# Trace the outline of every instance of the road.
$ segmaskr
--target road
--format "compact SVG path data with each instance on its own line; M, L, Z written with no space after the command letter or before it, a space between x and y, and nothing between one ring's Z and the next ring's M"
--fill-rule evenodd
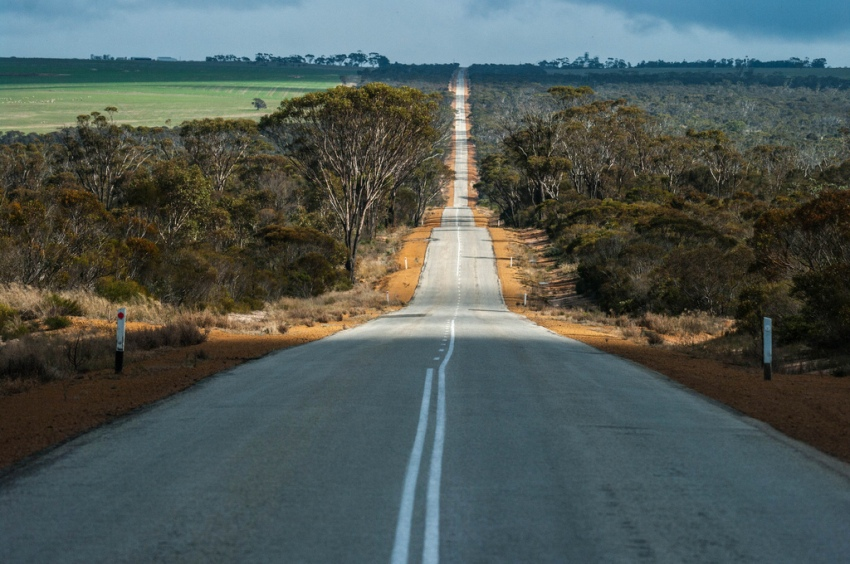
M408 308L324 340L277 353L204 381L188 391L71 441L0 478L0 562L768 562L850 562L850 473L847 466L811 450L640 367L549 332L507 311L501 298L488 231L474 226L466 201L465 162L459 162L454 205L434 232L417 295Z

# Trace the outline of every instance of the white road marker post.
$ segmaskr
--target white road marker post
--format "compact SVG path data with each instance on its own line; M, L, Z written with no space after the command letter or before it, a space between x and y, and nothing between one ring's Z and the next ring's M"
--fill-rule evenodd
M772 374L772 319L767 317L764 318L763 333L763 351L764 373L764 380L772 380Z
M117 315L117 331L115 365L115 373L120 374L123 369L123 362L125 343L125 330L126 308L119 308Z
M513 268L513 257L510 257L510 268Z
M405 270L409 269L408 268L408 261L407 257L404 258Z

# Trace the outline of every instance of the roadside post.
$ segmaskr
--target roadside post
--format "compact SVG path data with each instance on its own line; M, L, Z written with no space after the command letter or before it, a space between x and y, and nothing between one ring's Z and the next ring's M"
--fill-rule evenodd
M117 335L115 363L115 374L121 374L123 367L123 362L125 342L125 330L126 308L119 308L117 315Z
M764 380L771 380L772 376L772 319L767 317L764 318L763 333L763 351L764 373Z

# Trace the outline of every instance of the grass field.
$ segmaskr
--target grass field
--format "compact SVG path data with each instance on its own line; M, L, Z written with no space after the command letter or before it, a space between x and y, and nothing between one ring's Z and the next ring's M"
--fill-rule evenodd
M352 77L354 72L344 68L314 66L292 67L238 63L131 61L96 61L73 59L30 59L0 58L0 132L16 131L44 133L75 124L77 116L113 106L117 107L116 121L133 125L157 126L178 125L186 120L208 117L247 117L256 118L275 109L281 100L312 91L323 90L340 84L346 71ZM254 98L262 98L268 106L266 110L256 111L251 104Z

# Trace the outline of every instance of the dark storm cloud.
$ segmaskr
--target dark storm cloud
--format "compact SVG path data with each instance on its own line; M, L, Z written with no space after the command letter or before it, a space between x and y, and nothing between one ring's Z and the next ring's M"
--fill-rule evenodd
M738 33L747 33L764 36L783 37L798 39L814 39L850 32L850 2L846 0L684 0L562 0L572 4L611 8L632 16L647 16L666 21L676 26L696 25ZM519 4L520 0L472 0L477 9L501 10L512 4Z
M122 12L128 13L161 9L195 9L207 11L218 8L241 10L272 6L301 6L301 0L1 0L0 5L0 14L6 14L36 18L40 20L63 19L80 19L93 16L107 16Z

